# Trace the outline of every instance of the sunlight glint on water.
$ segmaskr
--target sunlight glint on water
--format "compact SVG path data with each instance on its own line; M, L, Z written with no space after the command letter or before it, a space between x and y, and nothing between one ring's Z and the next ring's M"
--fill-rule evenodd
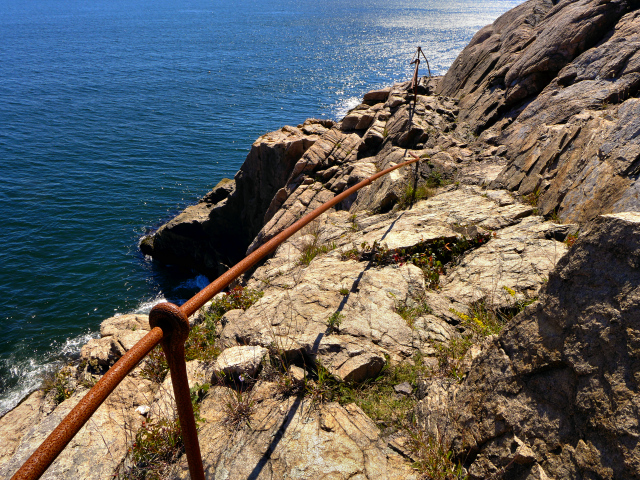
M321 2L298 0L187 0L179 2L164 0L39 0L35 2L0 1L0 213L4 221L0 241L0 415L38 385L42 373L72 353L98 332L100 321L112 315L149 309L156 301L186 299L204 285L207 280L177 269L157 267L138 253L139 238L212 188L222 177L233 177L256 137L283 125L301 123L308 117L337 118L354 106L366 91L410 78L409 62L417 45L424 47L434 73L443 74L475 32L520 1L422 0L328 0Z

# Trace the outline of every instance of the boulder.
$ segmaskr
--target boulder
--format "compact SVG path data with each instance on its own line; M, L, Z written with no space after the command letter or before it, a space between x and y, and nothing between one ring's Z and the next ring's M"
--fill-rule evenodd
M236 377L242 376L249 378L255 377L261 364L267 353L267 349L259 346L238 346L224 349L215 362L214 371L217 375L225 376L224 375Z
M382 102L386 101L390 91L390 87L381 89L370 91L364 95L363 100L365 103L376 102L374 103Z
M149 324L148 315L136 314L128 314L126 315L120 315L109 318L103 321L100 328L101 338L88 340L90 341L82 347L80 356L82 361L86 362L93 367L97 367L104 368L112 365L148 333L150 328Z
M140 314L126 314L124 315L119 315L103 320L100 326L100 333L102 337L112 336L121 330L127 330L134 331L141 330L149 332L150 328L148 315Z
M360 382L364 380L376 377L382 369L385 363L385 359L383 355L372 353L364 353L350 358L339 367L336 371L336 376L341 379L347 382Z

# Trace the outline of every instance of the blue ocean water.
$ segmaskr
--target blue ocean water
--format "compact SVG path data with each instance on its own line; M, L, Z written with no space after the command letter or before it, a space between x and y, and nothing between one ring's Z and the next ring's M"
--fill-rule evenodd
M328 0L184 0L178 3L167 0L0 0L0 287L0 416L38 385L43 372L78 349L91 335L95 336L101 320L115 314L142 311L164 298L176 300L188 297L207 283L206 277L159 266L140 255L137 247L140 236L207 192L223 177L233 177L256 137L286 124L299 124L309 117L338 118L357 103L365 91L411 78L410 60L418 44L424 48L434 74L443 74L476 31L522 1L516 0Z

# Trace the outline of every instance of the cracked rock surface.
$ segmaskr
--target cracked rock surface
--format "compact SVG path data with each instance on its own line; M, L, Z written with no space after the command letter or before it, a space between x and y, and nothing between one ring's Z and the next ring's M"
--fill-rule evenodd
M638 427L640 364L640 316L637 311L640 300L640 215L636 212L600 216L559 263L544 287L539 301L520 315L474 359L468 376L460 386L432 385L417 410L425 429L440 424L446 430L458 455L468 459L470 478L479 479L506 472L505 478L584 478L631 479L640 477L640 452L637 441L640 431Z
M403 457L388 447L376 425L354 404L342 406L333 402L316 406L309 399L292 398L280 399L274 398L275 384L264 383L256 387L253 393L257 407L250 419L251 429L232 430L225 426L225 413L221 406L226 398L233 393L224 387L217 387L204 402L202 409L207 422L200 432L206 478L240 479L245 478L265 479L288 478L332 478L417 480L418 476ZM178 478L189 478L184 461L183 472Z

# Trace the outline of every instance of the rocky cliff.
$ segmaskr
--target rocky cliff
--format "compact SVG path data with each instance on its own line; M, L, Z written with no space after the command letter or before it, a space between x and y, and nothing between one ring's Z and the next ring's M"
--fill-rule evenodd
M229 220L244 219L223 231L231 236L251 226L233 245L238 249L224 258L238 261L242 248L250 245L249 251L312 208L366 176L404 157L407 149L428 157L440 173L456 181L504 188L532 198L542 215L585 224L600 214L638 209L638 158L640 151L637 120L640 106L635 96L640 84L639 30L638 4L632 1L526 1L477 33L443 78L423 80L415 105L406 84L371 93L337 125L318 125L309 133L309 124L263 136L256 142L235 181L244 183L244 199L231 208L217 207L209 215L195 214L195 206L173 221L144 243L146 253L211 273L210 262L201 260L202 252L216 250L216 233L203 234L197 252L189 246L200 233L188 233L187 225L198 232L220 222L215 215L219 210L233 212ZM390 209L399 196L388 178L339 207L352 211ZM272 151L268 144L284 135L291 139ZM251 197L270 204L266 212L257 211ZM421 167L420 176L429 176L429 167ZM295 155L283 152L295 144ZM265 179L263 185L248 179Z
M214 276L325 201L373 173L416 155L423 161L387 176L357 193L283 244L237 288L219 296L193 318L187 357L207 478L392 478L640 479L638 352L640 317L636 314L640 281L640 218L636 195L638 140L636 123L640 2L528 0L477 33L443 78L422 78L415 98L407 83L371 92L338 123L314 120L259 137L239 172L142 242L141 249L161 262L178 263ZM111 396L43 478L188 478L186 459L172 433L175 423L171 379L157 351ZM83 347L81 364L63 369L45 391L34 393L0 421L3 443L0 452L0 476L9 477L101 374L149 330L147 317L132 315L105 320L100 337Z
M527 1L476 34L440 83L438 93L460 98L459 123L485 140L507 146L508 165L491 185L537 196L542 214L557 214L562 220L588 222L599 214L638 209L638 156L640 152L637 121L640 104L636 97L640 83L640 55L638 51L640 30L639 3L634 1Z
M202 272L214 277L221 274L243 257L247 246L262 227L267 209L274 196L286 181L293 167L305 151L319 139L334 123L328 120L309 120L297 127L284 127L279 131L266 134L254 142L247 158L233 180L224 179L196 205L187 208L179 215L163 226L151 237L145 238L141 243L141 251L164 263L179 264Z

